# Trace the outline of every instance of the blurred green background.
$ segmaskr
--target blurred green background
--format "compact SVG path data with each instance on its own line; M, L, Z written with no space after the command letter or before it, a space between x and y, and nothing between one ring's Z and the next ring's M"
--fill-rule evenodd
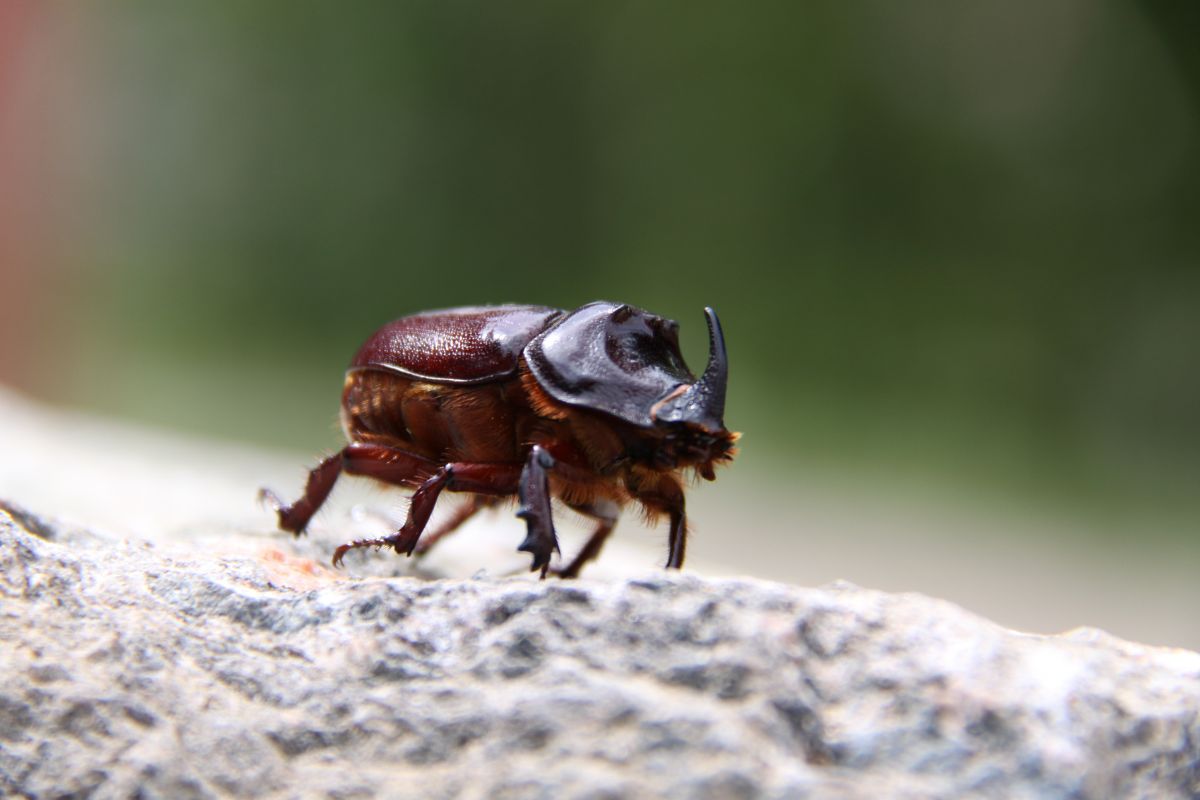
M704 363L703 304L719 308L732 356L728 423L744 432L743 479L777 489L781 507L803 473L839 474L848 480L1065 515L1101 540L1158 535L1189 542L1200 527L1200 78L1196 2L870 2L726 4L638 3L109 3L102 6L15 4L8 9L3 163L24 175L9 183L6 227L3 382L45 399L193 431L316 453L339 442L333 423L343 367L364 336L385 320L425 308L512 301L572 307L597 297L627 301L680 320L689 361Z

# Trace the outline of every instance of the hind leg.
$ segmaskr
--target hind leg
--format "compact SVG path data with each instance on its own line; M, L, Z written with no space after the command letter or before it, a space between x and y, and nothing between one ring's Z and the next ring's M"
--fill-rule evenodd
M324 459L319 465L310 471L304 493L295 503L287 504L272 490L264 487L259 490L258 499L266 503L277 512L279 528L299 536L303 534L310 520L326 500L343 468L343 450Z
M311 519L323 504L332 490L341 472L366 475L400 486L415 486L420 484L424 477L436 471L440 465L434 462L399 449L380 445L355 443L326 458L310 472L303 495L293 504L285 504L275 492L265 488L260 490L259 497L276 510L280 528L298 534L303 533Z
M571 507L576 511L597 520L597 524L584 546L568 565L553 572L559 577L566 579L577 578L583 566L598 557L604 544L614 528L620 513L620 508L611 501L602 500L592 504Z

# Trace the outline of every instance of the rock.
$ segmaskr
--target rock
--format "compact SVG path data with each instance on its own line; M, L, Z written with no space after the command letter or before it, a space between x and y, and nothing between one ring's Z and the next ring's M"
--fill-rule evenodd
M1200 653L1134 645L1088 629L1054 637L1010 632L947 603L912 594L885 594L841 583L820 589L663 573L608 581L538 582L523 578L428 581L406 576L351 579L294 553L232 553L211 547L187 549L116 537L8 505L0 529L0 795L20 797L210 797L717 798L1200 797Z

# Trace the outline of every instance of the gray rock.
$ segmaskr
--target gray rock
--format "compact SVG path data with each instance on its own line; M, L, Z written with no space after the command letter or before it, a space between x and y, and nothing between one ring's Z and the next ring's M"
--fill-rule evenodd
M410 577L346 578L297 555L225 554L215 548L186 550L109 536L10 507L0 524L0 793L17 797L195 797L729 798L1200 797L1200 653L1133 645L1087 629L1052 637L1015 634L939 600L863 590L845 583L812 590L752 580L713 580L674 574L608 581L536 582L521 578L428 581Z

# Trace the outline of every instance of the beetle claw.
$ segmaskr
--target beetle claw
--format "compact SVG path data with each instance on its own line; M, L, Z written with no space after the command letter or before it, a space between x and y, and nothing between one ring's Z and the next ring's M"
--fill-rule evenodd
M276 513L279 527L298 536L304 533L307 521L303 524L296 518L294 505L286 504L278 494L269 488L261 487L257 495L257 499L259 503Z
M278 494L268 487L261 487L258 492L256 498L259 504L277 511L283 504L283 502Z

